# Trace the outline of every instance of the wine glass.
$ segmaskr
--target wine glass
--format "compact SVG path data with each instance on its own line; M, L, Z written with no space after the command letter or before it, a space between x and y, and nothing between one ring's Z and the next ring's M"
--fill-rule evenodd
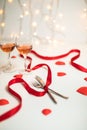
M20 40L22 41L17 41L16 47L18 51L20 54L21 55L24 57L24 71L23 69L25 75L25 71L26 73L28 71L27 64L27 57L31 50L32 50L32 46L29 42L24 40L25 41Z
M12 51L13 51L15 47L15 43L14 42L9 40L10 41L6 40L7 41L4 40L0 42L0 47L2 51L3 52L7 54L8 54L8 58L4 60L7 60L7 64L2 66L1 68L2 72L12 72L13 71L13 67L11 62L11 58L10 55Z

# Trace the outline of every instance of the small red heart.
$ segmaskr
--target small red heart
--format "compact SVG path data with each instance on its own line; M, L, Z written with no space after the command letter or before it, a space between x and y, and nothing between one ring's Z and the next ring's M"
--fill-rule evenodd
M58 71L57 76L65 76L67 74L64 72L59 72Z
M83 79L87 81L87 77L86 77Z
M78 91L79 93L84 95L87 96L87 87L86 86L82 86L84 87L79 87L81 88L77 89L77 93Z
M9 104L9 101L5 99L0 99L0 105L4 105Z
M11 56L11 58L16 58L16 56Z
M42 112L44 115L48 115L53 111L50 109L46 109L48 108L44 109L43 108Z
M17 74L13 76L16 78L22 78L24 76L21 74Z
M58 61L54 63L57 65L65 65L65 62L61 61Z

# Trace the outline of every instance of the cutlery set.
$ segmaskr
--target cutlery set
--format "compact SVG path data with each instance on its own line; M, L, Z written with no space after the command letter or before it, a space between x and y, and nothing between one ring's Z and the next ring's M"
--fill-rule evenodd
M47 93L51 100L56 104L57 104L57 102L55 98L53 97L52 93L56 95L62 97L60 98L68 99L68 97L61 94L57 92L52 89L48 88L48 89ZM37 75L35 77L36 81L33 82L32 85L37 88L40 89L38 88L44 89L45 83L42 78Z

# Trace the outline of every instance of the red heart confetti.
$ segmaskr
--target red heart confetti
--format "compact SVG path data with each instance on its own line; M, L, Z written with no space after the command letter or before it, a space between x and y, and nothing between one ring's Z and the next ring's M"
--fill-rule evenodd
M84 95L87 96L87 87L86 86L82 86L84 87L79 87L81 88L77 89L77 93L78 91L79 93Z
M58 61L54 63L57 65L65 65L65 62L61 61Z
M52 111L51 109L46 109L48 108L44 109L43 108L42 112L45 116L49 115Z
M24 76L21 74L17 74L12 77L18 78L22 78Z
M87 81L87 77L86 77L83 79Z
M11 56L11 58L16 58L16 56Z
M57 76L65 76L67 74L64 72L59 72L58 71Z
M9 104L9 101L5 99L0 99L0 105L5 105Z

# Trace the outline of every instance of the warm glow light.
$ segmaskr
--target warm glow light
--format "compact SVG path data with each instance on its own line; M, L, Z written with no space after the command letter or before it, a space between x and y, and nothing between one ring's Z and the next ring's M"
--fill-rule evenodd
M53 43L56 44L59 42L55 39L53 39Z
M10 36L12 39L14 37L14 33L11 33Z
M36 36L37 36L37 32L34 32L33 35Z
M12 0L8 0L9 3L12 3L14 1Z
M40 12L40 10L38 9L37 10L36 8L35 13L37 16Z
M48 36L45 38L48 40L50 40L50 37Z
M48 21L49 20L49 16L47 14L44 18L45 21Z
M25 15L29 15L29 12L27 11L24 12Z
M20 33L20 35L23 35L24 34L22 30Z
M33 27L36 27L37 25L36 21L35 23L34 21L32 24Z
M60 13L58 14L59 18L62 18L64 16L62 15L64 14Z
M85 7L83 10L85 13L87 10Z
M35 44L38 45L41 43L37 40L35 40Z
M4 27L5 25L5 23L3 21L1 24L1 27Z
M25 2L23 5L25 8L27 6Z
M20 18L23 18L23 15L21 13Z
M47 9L50 10L52 9L51 5L47 5Z
M56 20L53 20L54 25L56 22Z
M0 15L2 15L4 11L2 10L4 9L0 9Z
M87 18L87 9L85 8L83 9L82 18Z
M63 25L61 28L61 31L64 31L65 29L65 27Z
M57 23L55 26L56 29L59 29L60 27L59 23L58 25Z

